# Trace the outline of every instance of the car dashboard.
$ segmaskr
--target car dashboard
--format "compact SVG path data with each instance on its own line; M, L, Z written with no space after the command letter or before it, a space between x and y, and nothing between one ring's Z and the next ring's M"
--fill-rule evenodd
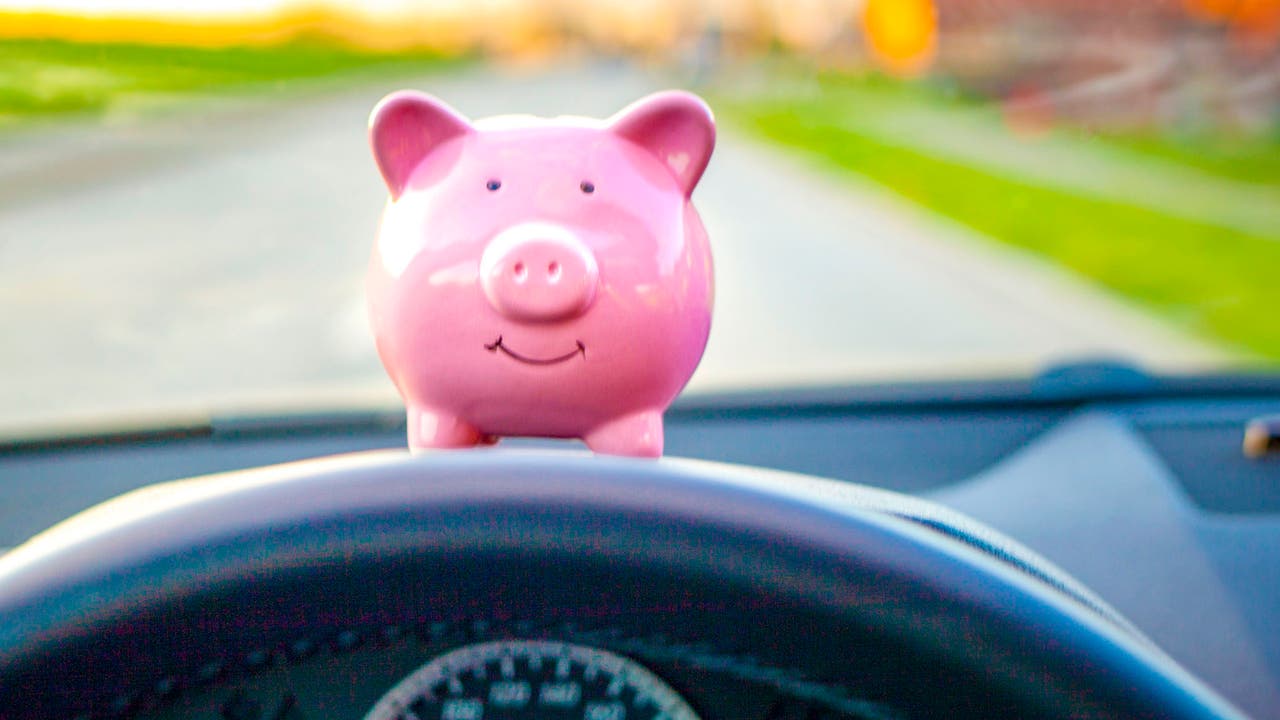
M1020 382L981 382L798 390L694 396L682 399L667 413L667 454L800 473L915 495L951 507L1016 539L1082 582L1179 663L1250 715L1269 717L1280 708L1280 535L1280 459L1247 457L1240 451L1246 422L1280 412L1280 383L1266 377L1161 379L1101 370ZM680 717L679 710L656 701L663 692L627 687L610 696L609 662L636 662L705 718L777 718L897 717L886 707L795 671L785 662L740 653L705 638L732 637L753 621L753 608L698 606L567 617L523 617L506 611L459 621L358 623L316 631L304 628L200 658L182 670L115 700L114 716L244 718L363 717L388 690L449 653L497 647L505 652L436 674L432 683L475 682L527 704L550 698L545 717L555 717L557 693L599 694L592 718ZM241 418L68 437L14 440L0 449L0 545L16 546L46 527L117 494L163 481L346 453L403 447L404 422L396 411ZM384 717L481 717L460 705ZM565 660L577 647L603 652L607 661ZM200 628L168 643L200 647ZM561 447L553 441L516 440L503 446ZM503 717L500 704L483 717Z

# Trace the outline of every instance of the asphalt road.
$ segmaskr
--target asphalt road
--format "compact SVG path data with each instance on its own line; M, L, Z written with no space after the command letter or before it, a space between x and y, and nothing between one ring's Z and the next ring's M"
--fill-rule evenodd
M284 101L210 105L138 124L49 129L10 136L0 146L0 426L16 427L198 409L257 410L395 402L365 326L361 284L385 191L367 152L364 127L369 109L386 92L406 84L436 93L472 117L501 113L605 115L660 85L661 81L618 65L534 74L479 70L406 82L372 82L355 89ZM710 169L695 196L712 238L717 266L717 306L711 342L690 389L914 378L1025 374L1064 360L1101 356L1126 358L1160 371L1192 369L1222 362L1226 352L1184 337L1055 269L912 207L876 186L830 175L725 128Z

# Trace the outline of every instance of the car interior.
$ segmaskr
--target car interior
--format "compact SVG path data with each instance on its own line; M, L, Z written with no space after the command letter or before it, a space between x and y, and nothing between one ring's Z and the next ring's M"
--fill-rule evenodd
M187 426L7 443L0 452L9 546L100 500L124 496L67 522L0 559L4 588L4 705L32 718L77 706L85 717L349 717L372 705L393 681L448 649L490 643L540 642L555 658L583 646L641 660L704 718L1021 717L1233 717L1274 707L1279 585L1259 572L1280 540L1274 456L1247 458L1242 445L1249 422L1280 412L1280 389L1270 377L1151 379L1129 368L1103 364L1062 368L1029 382L926 383L692 396L669 410L667 460L606 459L565 441L513 440L490 449L407 454L398 412L219 419ZM651 689L627 687L625 717L680 717ZM376 717L465 717L467 709L400 705ZM507 645L524 677L538 652ZM492 659L470 670L476 683L502 664Z
M994 718L1219 720L1280 716L1280 0L184 0L0 0L0 720L880 720Z

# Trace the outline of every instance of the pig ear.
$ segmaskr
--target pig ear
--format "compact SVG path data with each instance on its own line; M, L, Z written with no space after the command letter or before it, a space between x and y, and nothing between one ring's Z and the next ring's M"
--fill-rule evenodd
M665 91L648 96L628 106L609 119L608 126L612 132L637 144L648 151L669 169L687 196L691 194L706 168L715 143L715 126L711 111L701 99L690 93L679 91Z
M428 154L446 140L471 132L472 128L466 119L440 100L421 92L404 90L392 93L381 100L373 110L369 120L370 140L375 160L393 198L399 199L413 171Z

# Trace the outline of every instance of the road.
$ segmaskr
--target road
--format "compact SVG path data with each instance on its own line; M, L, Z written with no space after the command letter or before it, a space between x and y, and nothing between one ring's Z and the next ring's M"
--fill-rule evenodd
M382 94L403 84L433 91L472 117L508 112L606 115L662 83L634 70L606 66L535 74L478 69L446 77L375 83L291 101L212 105L135 125L60 128L11 137L0 152L0 426L18 427L203 408L249 410L394 402L394 393L378 362L364 321L362 278L385 192L369 157L363 131L368 111ZM1066 358L1122 356L1160 371L1206 367L1229 357L1224 351L1182 336L1052 267L916 209L875 185L830 175L725 128L710 169L695 196L712 238L717 266L717 307L711 341L691 391L746 386L1029 373Z

